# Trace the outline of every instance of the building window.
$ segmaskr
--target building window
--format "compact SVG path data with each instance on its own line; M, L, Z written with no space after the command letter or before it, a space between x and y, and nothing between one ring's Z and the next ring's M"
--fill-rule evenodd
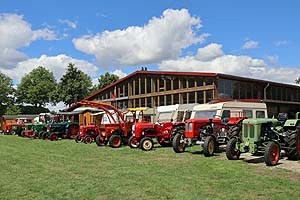
M146 107L153 107L151 99L151 97L147 97L147 103Z
M145 107L145 98L140 98L140 103L139 107Z
M196 103L203 104L204 103L203 92L204 91L198 91L197 94L197 98L198 98Z
M178 78L175 78L173 82L173 89L175 90L179 89L179 82Z
M141 94L145 94L146 93L145 88L145 78L143 77L141 77L140 83L139 87L140 87Z
M164 106L164 96L158 96L159 100L159 106Z
M152 92L151 89L151 78L149 77L147 77L147 92L145 93L151 93Z
M166 95L166 105L172 105L171 99L171 95Z
M213 100L213 91L212 90L208 90L207 92L206 90L206 103L207 103Z
M179 94L174 94L173 99L174 97L174 101L173 104L179 104Z
M188 92L189 98L189 102L187 103L195 103L195 93L193 92L189 93Z
M203 78L201 77L199 78L197 78L197 87L203 86Z

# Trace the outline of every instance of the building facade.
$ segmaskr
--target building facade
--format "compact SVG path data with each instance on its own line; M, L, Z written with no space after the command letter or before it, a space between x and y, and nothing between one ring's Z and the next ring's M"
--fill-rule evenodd
M269 117L281 112L288 112L293 116L296 111L300 111L300 86L285 84L262 80L253 79L223 74L215 73L185 72L153 71L140 70L135 72L100 90L84 99L94 101L109 102L121 109L125 109L131 107L154 107L166 105L193 103L207 103L214 100L224 100L228 99L262 101L268 104Z

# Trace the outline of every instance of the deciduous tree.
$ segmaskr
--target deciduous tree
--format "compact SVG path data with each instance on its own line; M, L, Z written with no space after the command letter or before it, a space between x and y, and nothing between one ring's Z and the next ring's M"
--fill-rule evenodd
M56 89L56 81L52 71L50 71L41 66L39 66L28 74L23 77L17 89L17 101L21 103L28 103L33 105L37 107L38 106L43 106L47 103L51 103L58 102L53 97L54 94Z
M86 97L89 93L92 87L92 82L90 77L86 74L80 70L75 67L71 62L68 66L67 71L62 77L58 85L58 91L60 98L61 101L70 106L70 105L79 101Z

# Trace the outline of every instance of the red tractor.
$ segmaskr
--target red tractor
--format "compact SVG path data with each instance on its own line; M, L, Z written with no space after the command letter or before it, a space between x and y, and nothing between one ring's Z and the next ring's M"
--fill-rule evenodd
M135 123L132 128L133 134L129 139L128 143L131 148L136 148L140 147L143 150L148 151L152 149L154 145L153 138L155 138L161 146L166 146L170 145L174 135L171 133L178 132L183 132L184 128L184 121L189 118L192 108L196 104L180 104L182 105L176 104L178 105L166 106L162 106L158 108L158 121L162 120L162 123L141 122Z
M204 156L212 156L217 149L221 145L227 144L228 140L233 136L227 134L230 133L239 133L239 131L228 131L234 129L240 130L240 126L241 122L246 118L242 117L238 117L230 118L226 124L220 117L215 117L213 118L207 118L193 119L187 120L184 133L178 133L174 136L173 143L173 150L177 153L181 153L185 151L185 147L196 143L201 145L203 149Z
M122 113L116 108L110 104L98 102L84 100L78 103L78 104L82 106L88 106L100 109L107 115L110 122L109 124L93 124L82 126L80 126L80 134L76 137L78 142L80 139L88 143L92 142L94 139L98 146L103 146L108 143L110 147L116 148L120 147L122 143L126 143L131 134L131 129L132 123L125 121Z

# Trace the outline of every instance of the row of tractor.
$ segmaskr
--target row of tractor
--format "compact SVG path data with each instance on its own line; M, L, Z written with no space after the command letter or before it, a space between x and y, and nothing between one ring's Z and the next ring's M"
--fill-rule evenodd
M264 155L266 165L272 166L277 164L282 151L290 160L295 160L299 159L300 153L300 112L295 113L295 119L288 119L286 114L279 114L278 117L268 118L267 107L265 103L254 101L233 101L215 102L204 104L179 104L167 106L159 106L156 110L147 108L132 108L122 112L110 104L83 100L77 104L81 107L91 107L97 109L97 112L92 114L96 120L91 123L79 126L77 123L69 122L47 122L26 124L19 130L17 134L25 137L55 140L59 138L74 138L76 142L90 143L95 142L97 146L102 146L109 145L110 147L117 148L123 144L133 148L141 148L142 150L149 151L153 149L155 141L162 146L171 146L175 153L183 153L188 148L194 145L200 145L205 156L211 156L222 147L226 147L226 155L229 160L234 160L239 159L241 153L251 153L254 155L260 154Z
M264 154L266 165L276 165L279 159L281 151L285 151L285 155L292 160L298 159L300 154L300 113L296 113L295 119L287 119L286 115L279 115L278 119L272 118L268 118L267 107L265 103L259 102L249 102L231 101L203 104L188 104L165 106L157 107L157 119L155 123L143 120L136 120L129 122L125 119L125 114L120 112L109 104L84 101L80 105L96 107L103 110L111 122L107 124L94 124L80 127L80 131L77 141L83 138L87 142L94 140L98 146L103 146L107 144L112 147L117 148L124 144L128 144L132 148L140 148L146 151L151 150L154 146L154 139L162 146L172 146L175 153L183 153L186 148L196 144L201 146L205 156L212 156L222 145L226 147L226 157L231 160L238 159L241 153Z
M49 113L42 113L34 119L22 118L17 118L15 122L6 123L3 128L2 132L7 135L17 135L21 137L47 139L54 141L60 138L74 138L78 134L79 128L78 123L63 121L59 119L57 115L53 115Z

